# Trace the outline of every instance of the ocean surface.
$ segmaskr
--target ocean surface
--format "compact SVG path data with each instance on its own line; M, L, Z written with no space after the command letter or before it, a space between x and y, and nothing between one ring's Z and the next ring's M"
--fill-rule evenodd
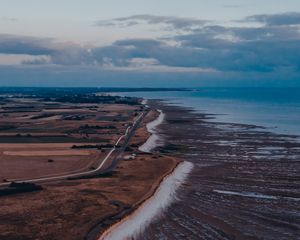
M237 123L250 124L266 127L268 131L284 134L295 135L300 135L300 88L201 88L190 91L164 92L135 92L125 93L122 95L141 97L148 99L162 99L169 103L192 108L198 111L210 114L216 114L212 121Z

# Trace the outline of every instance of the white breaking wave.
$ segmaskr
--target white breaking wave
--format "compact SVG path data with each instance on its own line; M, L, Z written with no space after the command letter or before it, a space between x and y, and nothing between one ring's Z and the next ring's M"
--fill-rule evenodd
M159 114L160 113L158 117L153 121L147 124L147 129L151 134L151 135L143 145L139 147L139 150L143 152L149 153L155 148L160 145L160 137L157 133L156 130L157 126L158 126L164 121L165 115L161 110L158 110Z
M191 171L193 167L193 164L189 162L184 162L179 164L172 174L166 177L160 185L152 197L147 200L132 214L113 226L104 233L98 240L128 240L135 239L138 235L142 233L145 228L150 224L153 219L161 214L163 210L176 200L176 191L185 181L188 175Z

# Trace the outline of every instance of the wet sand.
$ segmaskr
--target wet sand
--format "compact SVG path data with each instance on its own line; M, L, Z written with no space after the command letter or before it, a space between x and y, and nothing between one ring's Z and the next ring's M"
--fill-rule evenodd
M178 201L174 202L164 213L156 218L138 239L148 240L157 239L240 239L264 239L268 240L279 239L299 239L300 233L300 146L299 137L271 133L261 127L251 125L215 122L208 121L215 116L193 112L193 110L174 106L167 106L159 102L152 102L148 104L163 110L166 114L165 120L159 128L158 132L164 136L165 145L157 150L163 153L178 157L194 163L194 168L184 186L180 188L177 195Z

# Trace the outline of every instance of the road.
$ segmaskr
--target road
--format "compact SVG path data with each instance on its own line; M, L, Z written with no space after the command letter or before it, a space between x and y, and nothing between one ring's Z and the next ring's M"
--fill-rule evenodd
M60 176L48 177L33 179L23 180L18 182L37 183L45 182L75 178L86 177L105 173L114 169L119 161L120 161L122 155L139 125L142 121L145 116L147 115L148 111L146 110L141 113L135 120L132 125L128 127L123 135L119 137L114 146L108 153L96 169L88 171L77 173L62 175ZM112 161L111 165L106 169L104 169L104 167L108 160L112 155L114 152L118 152L116 156ZM5 182L7 183L2 183L1 182L0 187L4 187L8 186L12 183L10 182ZM119 146L119 143L125 138L124 144L121 146Z

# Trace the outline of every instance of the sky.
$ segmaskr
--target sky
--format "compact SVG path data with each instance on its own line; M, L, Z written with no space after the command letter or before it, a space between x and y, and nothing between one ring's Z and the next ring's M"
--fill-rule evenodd
M167 87L236 86L255 87L259 86L300 87L300 0L185 0L91 0L87 1L79 0L0 0L0 86L124 86Z

